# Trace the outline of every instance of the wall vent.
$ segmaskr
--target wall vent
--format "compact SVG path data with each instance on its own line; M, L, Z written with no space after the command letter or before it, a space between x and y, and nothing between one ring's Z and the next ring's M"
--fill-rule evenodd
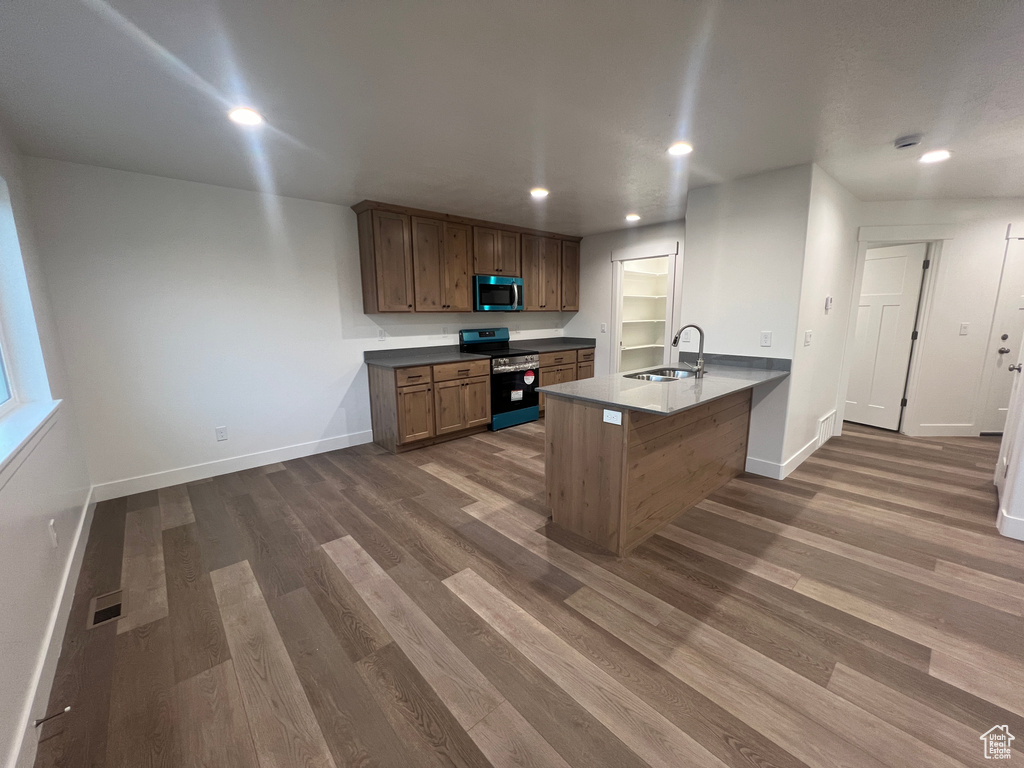
M116 591L93 597L90 603L88 617L87 630L116 620L122 616L122 590Z
M833 435L835 426L836 415L836 411L832 410L830 413L820 419L818 429L817 446L820 447L826 443Z

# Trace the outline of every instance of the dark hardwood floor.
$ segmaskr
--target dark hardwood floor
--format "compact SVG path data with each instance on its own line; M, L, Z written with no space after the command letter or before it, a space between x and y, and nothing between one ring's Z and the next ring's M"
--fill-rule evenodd
M996 498L990 481L999 443L991 438L915 439L850 425L784 482L742 475L622 560L607 556L545 522L543 424L531 424L394 456L367 445L103 503L97 506L51 700L51 711L70 703L72 712L44 726L36 766L356 766L730 766L734 768L820 766L950 766L986 764L980 735L997 724L1024 740L1024 545L995 533ZM86 631L89 598L122 587L128 616Z

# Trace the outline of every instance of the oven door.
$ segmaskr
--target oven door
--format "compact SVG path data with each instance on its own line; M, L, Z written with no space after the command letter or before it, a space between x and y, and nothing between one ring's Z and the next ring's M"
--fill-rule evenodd
M523 311L523 279L516 277L492 276L474 276L474 307L476 311Z
M505 413L522 409L537 407L539 402L538 383L538 371L532 368L528 370L499 373L492 373L491 380L492 415Z

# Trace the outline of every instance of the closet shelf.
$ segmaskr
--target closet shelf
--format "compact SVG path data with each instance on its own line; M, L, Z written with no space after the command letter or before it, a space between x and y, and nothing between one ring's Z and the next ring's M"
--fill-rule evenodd
M627 351L643 349L663 348L665 344L648 344L644 345L628 346L621 347L621 351Z

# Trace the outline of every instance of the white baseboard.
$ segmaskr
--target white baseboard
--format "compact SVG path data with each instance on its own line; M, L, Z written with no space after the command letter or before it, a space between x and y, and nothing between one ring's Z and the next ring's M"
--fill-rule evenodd
M79 576L96 505L91 488L84 502L62 577L60 589L54 604L25 703L22 719L22 743L8 768L30 768L34 763L38 745L39 731L33 725L33 720L45 713L50 695Z
M818 441L815 437L790 458L783 463L773 462L747 456L745 468L746 472L779 480L785 479L818 448Z
M248 469L366 443L372 442L372 431L365 431L238 456L95 485L92 490L93 501L103 501Z
M1015 517L1007 514L1004 508L1000 505L997 521L997 527L1000 533L1004 536L1024 541L1024 518Z

